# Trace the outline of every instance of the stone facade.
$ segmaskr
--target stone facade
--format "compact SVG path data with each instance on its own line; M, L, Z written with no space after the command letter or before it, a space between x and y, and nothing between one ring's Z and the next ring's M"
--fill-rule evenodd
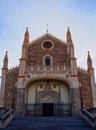
M83 105L85 108L89 108L93 106L92 95L92 91L90 85L91 87L90 76L88 72L84 73L83 71L78 69L78 77L80 85L79 87L80 91L81 98Z
M74 46L69 28L68 27L66 38L66 42L64 42L60 40L48 33L47 33L34 41L33 41L29 43L29 32L27 27L24 37L24 39L22 47L22 53L19 66L9 70L8 67L8 56L7 51L4 58L2 72L1 91L0 98L1 102L1 106L6 107L11 107L15 109L16 113L20 115L24 114L29 113L32 115L36 114L36 115L40 114L43 115L43 110L45 113L45 109L43 107L50 104L53 110L53 115L61 115L65 114L65 109L67 114L70 110L73 115L79 114L81 108L84 107L88 108L88 109L92 107L96 107L96 100L95 91L96 93L94 74L94 70L92 66L92 62L89 52L88 54L87 65L88 63L88 68L87 70L83 70L77 67L77 63L74 50ZM41 112L38 111L40 110Z
M18 78L18 74L19 68L17 67L12 69L11 69L6 72L6 80L5 84L6 88L5 86L4 99L3 106L6 107L12 107L12 103L14 99L14 107L16 107L17 94L17 90L16 86Z
M53 57L52 64L53 66L57 66L58 64L60 65L64 65L64 63L69 64L69 56L67 55L67 51L66 44L63 42L62 42L59 40L53 37L48 34L46 34L46 35L42 37L36 41L32 42L33 43L29 45L28 50L28 65L32 65L34 66L38 65L43 66L43 61L42 63L44 56L51 55L49 56ZM46 41L47 40L51 41L56 44L52 45L55 46L51 49L43 49L42 44L45 40Z

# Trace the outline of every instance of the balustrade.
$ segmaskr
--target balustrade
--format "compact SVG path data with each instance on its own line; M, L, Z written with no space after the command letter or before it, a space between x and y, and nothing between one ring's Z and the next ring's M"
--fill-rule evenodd
M38 71L44 71L42 72L47 71L70 71L70 66L68 65L64 65L50 66L42 66L36 65L38 66L30 66L32 65L26 67L28 68L26 69L27 73L31 72L35 71L33 72Z

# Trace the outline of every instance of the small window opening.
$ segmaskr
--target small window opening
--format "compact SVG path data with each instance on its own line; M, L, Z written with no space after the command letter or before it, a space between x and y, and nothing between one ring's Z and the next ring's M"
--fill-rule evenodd
M46 66L50 66L51 64L51 60L48 56L45 60L45 64Z

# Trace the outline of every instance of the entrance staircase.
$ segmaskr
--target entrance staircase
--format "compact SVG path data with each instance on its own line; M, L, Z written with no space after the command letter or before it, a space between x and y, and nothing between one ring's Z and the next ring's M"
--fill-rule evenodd
M96 128L93 128L88 124L87 123L83 118L79 117L15 117L11 122L6 128L1 128L0 130L96 130Z

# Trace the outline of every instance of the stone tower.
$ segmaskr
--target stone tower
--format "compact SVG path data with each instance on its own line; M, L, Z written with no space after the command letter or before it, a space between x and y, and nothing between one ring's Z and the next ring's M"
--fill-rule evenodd
M19 113L22 112L23 112L24 101L25 95L24 88L23 88L26 71L26 67L27 55L27 47L29 43L29 35L28 28L27 26L26 31L24 37L24 39L22 47L22 55L20 59L19 72L18 78L17 89L17 106L16 110L17 108L17 113L21 114Z
M90 74L91 86L92 95L93 101L93 106L96 107L96 87L95 83L94 70L92 63L92 61L89 51L88 52L87 64L88 68L87 66L88 70L89 74Z
M7 50L3 61L2 75L1 84L1 89L0 93L1 91L0 96L1 97L0 100L1 98L0 105L2 108L4 105L4 100L5 90L6 84L5 86L6 82L6 74L8 70L8 53Z
M71 33L69 29L69 28L68 26L67 34L66 38L67 36L67 41L66 39L67 43L66 41L68 53L70 62L71 76L71 78L70 79L73 84L74 87L72 89L72 93L74 93L74 97L73 100L75 109L76 107L78 112L78 108L79 110L81 106L80 105L80 97L79 86L78 77L77 64L74 51L74 45L71 37ZM75 111L76 113L76 110Z

